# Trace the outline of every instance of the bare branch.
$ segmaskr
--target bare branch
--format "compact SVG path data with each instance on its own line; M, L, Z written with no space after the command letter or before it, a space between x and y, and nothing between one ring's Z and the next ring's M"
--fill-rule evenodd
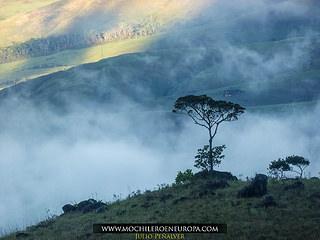
M188 116L190 116L194 122L196 124L200 126L202 126L208 129L209 129L208 126L205 125L198 122L196 118L194 118L194 116L188 113Z

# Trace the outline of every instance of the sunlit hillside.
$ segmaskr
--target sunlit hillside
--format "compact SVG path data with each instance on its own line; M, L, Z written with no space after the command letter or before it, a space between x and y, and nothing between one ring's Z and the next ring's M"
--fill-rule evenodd
M20 14L14 14L19 12L18 10L25 1L0 1L2 12L2 18L7 13L6 9L12 9L8 17L0 22L0 46L4 47L10 45L14 42L24 42L34 38L43 38L55 34L67 34L80 31L96 32L97 31L108 31L119 27L122 25L143 19L152 16L158 19L159 22L165 24L177 19L192 15L201 9L205 1L196 2L189 0L178 1L166 0L145 1L143 0L122 0L118 1L114 0L110 1L104 0L69 0L51 1L53 3L38 9L36 6L43 5L48 2L33 1L27 1L35 4L25 5L32 11L23 12Z
M169 0L164 1L160 0L153 1L133 0L128 1L86 0L54 0L40 1L36 0L28 1L17 0L13 1L1 0L0 7L0 89L5 88L35 77L66 69L80 64L94 62L109 57L129 53L143 51L164 32L169 32L177 23L189 20L197 16L205 7L208 1L201 1L196 3L190 0L177 1Z
M0 6L1 4L0 13L0 21L16 15L23 14L40 8L46 6L50 4L59 1L57 0L0 0Z
M0 89L2 89L40 76L45 75L59 71L66 70L72 67L82 64L99 61L99 60L128 53L133 53L143 51L154 39L153 35L148 37L143 37L136 39L125 40L116 42L108 43L87 48L71 50L67 50L47 56L36 57L12 62L0 64Z

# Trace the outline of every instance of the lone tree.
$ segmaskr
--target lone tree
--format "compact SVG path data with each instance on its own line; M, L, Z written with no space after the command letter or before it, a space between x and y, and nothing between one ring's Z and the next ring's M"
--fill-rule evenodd
M275 178L280 179L286 178L284 172L289 171L290 171L290 166L286 161L286 160L280 158L277 160L275 160L271 162L268 169L270 174L274 176Z
M302 178L304 170L309 166L310 162L310 161L301 156L291 155L293 156L288 156L285 161L290 165L291 165L290 171L294 172L300 175L298 176L301 178ZM299 170L297 170L293 167L295 167Z
M207 129L209 137L208 162L210 166L208 170L213 171L213 167L214 163L213 158L213 140L217 133L218 128L222 122L231 121L237 120L239 115L245 112L245 108L237 104L230 102L213 100L212 98L205 95L196 96L192 95L181 97L176 100L173 111L174 112L187 114L194 122L194 123Z

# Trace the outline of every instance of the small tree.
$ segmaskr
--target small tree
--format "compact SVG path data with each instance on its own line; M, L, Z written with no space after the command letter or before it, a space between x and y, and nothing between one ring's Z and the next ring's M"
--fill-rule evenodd
M289 171L290 169L290 167L288 163L283 159L279 158L278 160L275 160L271 162L268 169L270 174L274 176L274 177L278 179L282 179L286 177L285 176L284 172Z
M290 165L290 171L294 172L298 174L299 174L299 178L302 178L304 170L310 165L310 161L301 156L291 155L293 156L290 156L286 157L286 163Z
M198 153L195 157L195 167L200 168L204 170L210 170L211 168L211 166L218 166L220 163L221 165L221 160L225 157L222 153L225 148L226 148L225 145L224 145L213 147L212 152L211 154L210 153L209 146L210 145L205 145L202 149L198 149ZM210 159L210 155L213 157L211 158Z
M212 98L205 95L198 96L190 95L189 96L181 97L176 100L174 107L173 112L178 112L187 114L194 122L194 123L207 129L209 136L208 157L208 161L210 165L209 170L213 171L213 140L217 133L218 128L222 122L231 121L237 120L239 115L241 115L246 109L238 104L235 104L231 102L213 100Z

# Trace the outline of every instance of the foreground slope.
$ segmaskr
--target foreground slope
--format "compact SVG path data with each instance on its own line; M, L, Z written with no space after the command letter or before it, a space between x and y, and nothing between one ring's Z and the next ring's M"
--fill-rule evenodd
M288 180L284 182L277 182L269 181L267 194L275 199L276 206L263 206L263 197L257 197L244 199L236 197L238 191L249 183L241 181L229 181L227 185L223 181L208 177L197 179L190 183L182 185L160 186L158 190L147 191L142 194L138 191L124 200L118 200L112 203L108 203L104 211L84 213L76 212L67 213L57 217L51 216L46 220L21 232L2 238L3 240L16 239L117 239L134 239L134 235L101 235L92 233L92 223L228 223L228 235L214 235L215 239L287 239L296 240L300 239L317 240L320 236L320 230L318 226L320 219L320 195L319 188L320 180L316 178L303 181L304 187L296 187L295 180ZM185 235L190 239L212 239L213 235Z

